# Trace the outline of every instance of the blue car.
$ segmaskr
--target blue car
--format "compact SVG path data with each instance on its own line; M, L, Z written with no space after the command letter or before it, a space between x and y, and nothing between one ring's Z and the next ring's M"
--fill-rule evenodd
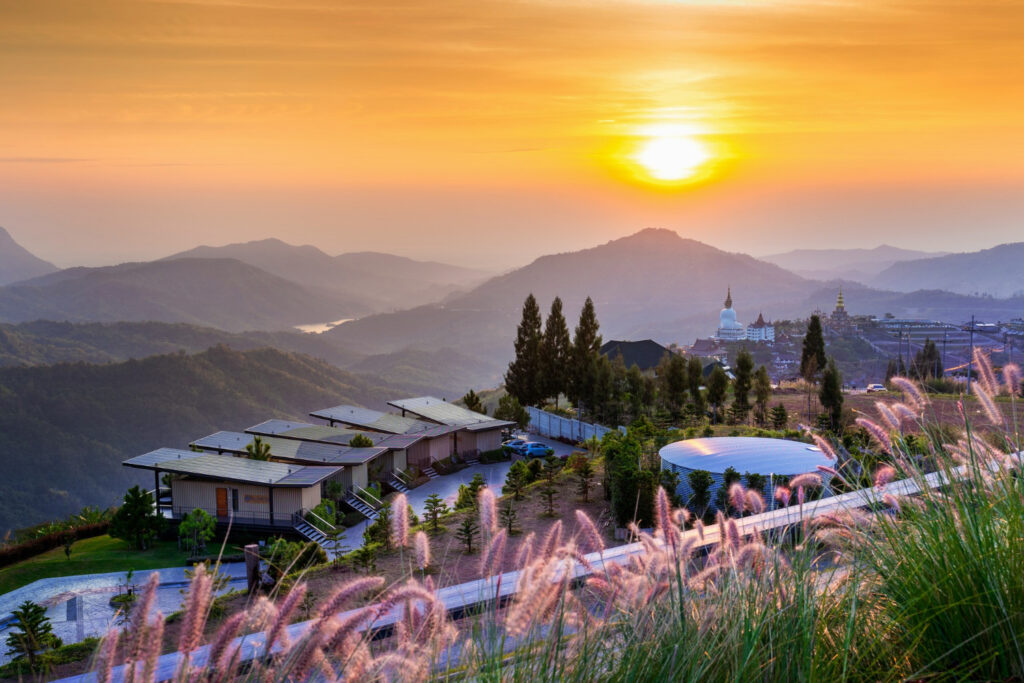
M507 451L520 452L517 450L529 442L525 441L527 440L516 438L518 439L511 439L506 441L502 443L503 448Z
M545 444L538 442L529 442L520 447L520 448L517 452L529 458L544 457L555 454L553 450Z

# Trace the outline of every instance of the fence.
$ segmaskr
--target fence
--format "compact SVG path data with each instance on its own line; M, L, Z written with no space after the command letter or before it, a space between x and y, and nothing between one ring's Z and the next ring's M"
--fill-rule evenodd
M571 439L577 442L582 442L592 437L600 439L607 433L613 430L605 426L583 422L579 420L566 418L532 407L527 408L530 418L528 431L539 434L546 437Z

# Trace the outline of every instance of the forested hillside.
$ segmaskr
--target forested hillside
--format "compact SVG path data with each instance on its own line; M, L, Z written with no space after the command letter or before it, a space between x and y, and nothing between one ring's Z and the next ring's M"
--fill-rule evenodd
M196 355L172 354L114 364L96 365L83 363L0 369L0 527L0 536L8 529L24 527L51 518L64 516L86 505L107 506L118 502L126 487L137 482L152 487L147 474L121 467L121 460L161 446L184 447L191 439L221 429L241 429L269 417L303 417L309 410L342 402L378 407L402 390L389 389L361 376L351 374L309 357L268 349L239 352L221 346Z
M321 335L296 332L269 332L257 331L233 333L213 328L182 323L142 322L76 323L40 320L21 324L0 324L0 366L39 365L72 362L106 363L182 351L193 353L203 351L213 346L224 345L241 351L268 347L311 355L339 366L348 366L363 357L349 352L331 338Z

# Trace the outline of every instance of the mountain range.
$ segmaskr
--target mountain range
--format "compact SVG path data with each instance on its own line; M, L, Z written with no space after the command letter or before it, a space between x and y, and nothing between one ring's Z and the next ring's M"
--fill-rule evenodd
M864 284L873 284L877 275L897 263L946 255L944 252L931 252L903 249L887 245L881 245L871 249L856 248L846 249L798 249L782 253L762 256L761 260L768 261L802 276L812 279L829 280L839 279L855 281Z
M352 252L332 257L312 245L292 246L276 238L216 247L202 246L170 256L168 260L186 258L236 259L277 276L314 289L327 291L357 303L362 309L378 312L411 307L440 300L452 293L481 283L489 276L489 272L434 262L420 261L394 255L372 252Z
M39 258L17 243L4 228L0 226L0 286L26 279L32 278L50 273L58 270L56 266Z
M934 290L939 289L966 295L1004 297L1020 297L1024 295L1024 242L1005 244L976 252L946 255L901 263L882 271L874 281L876 287L901 291L912 291L920 289Z

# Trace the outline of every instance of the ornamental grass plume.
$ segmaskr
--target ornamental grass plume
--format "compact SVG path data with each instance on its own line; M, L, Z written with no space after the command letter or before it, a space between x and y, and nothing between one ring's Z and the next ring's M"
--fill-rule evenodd
M605 548L604 542L594 523L584 510L577 509L575 513L576 519L580 532L580 536L591 552L603 552Z
M976 396L988 420L994 425L998 427L1004 425L1004 418L1002 413L996 405L990 392L979 382L973 389Z
M783 486L775 486L774 497L783 507L787 507L790 502L792 493L790 488Z
M1004 385L1004 389L1007 394L1012 397L1021 395L1021 389L1022 375L1020 366L1015 363L1009 363L1003 366Z
M901 421L894 413L885 402L880 401L876 401L874 405L877 413L885 427L890 431L901 431Z
M903 393L906 399L916 411L921 412L927 405L925 396L916 382L908 378L900 376L894 376L888 381Z
M815 433L810 433L811 438L815 444L829 460L838 460L834 449L831 443L826 439L820 435Z
M894 467L887 465L882 465L876 469L874 474L873 483L876 488L881 489L885 488L886 485L895 479L896 471Z
M353 579L346 582L333 593L320 607L317 613L317 619L327 619L343 609L357 597L363 594L381 589L385 582L384 577L374 576L367 576Z
M392 509L393 513L391 521L391 528L392 542L396 547L403 548L409 546L409 529L408 500L404 493L399 493L392 502Z
M765 502L763 496L755 490L747 490L744 503L747 510L756 515L762 513L765 509Z
M178 646L178 650L183 656L181 662L184 671L188 670L191 653L200 643L208 616L212 593L212 577L207 573L205 564L198 564L189 589Z
M658 485L655 500L656 528L667 540L667 533L670 526L672 524L670 516L671 505L668 499L668 495L664 487Z
M507 538L507 529L501 528L494 534L489 542L485 552L482 554L480 562L480 575L485 578L493 575L499 572L504 560L505 547Z
M889 433L872 420L864 417L858 417L855 421L857 425L865 429L871 437L885 453L892 455L893 451L892 441Z
M414 543L417 566L421 571L425 571L430 564L431 558L431 552L429 539L427 535L424 531L418 531L414 537Z
M988 353L983 350L979 347L975 347L973 355L973 359L974 363L977 367L977 384L981 386L989 395L995 395L999 390L999 386L994 373Z
M285 628L290 622L292 616L299 606L305 596L307 588L303 582L294 586L280 603L275 620L271 625L268 631L264 647L264 657L268 656L280 637L282 641L282 646L287 647Z
M742 514L746 506L746 490L744 486L737 481L729 487L728 492L729 506L738 513Z
M480 527L486 538L490 538L498 529L497 508L495 495L489 487L482 487L478 494L478 503Z

